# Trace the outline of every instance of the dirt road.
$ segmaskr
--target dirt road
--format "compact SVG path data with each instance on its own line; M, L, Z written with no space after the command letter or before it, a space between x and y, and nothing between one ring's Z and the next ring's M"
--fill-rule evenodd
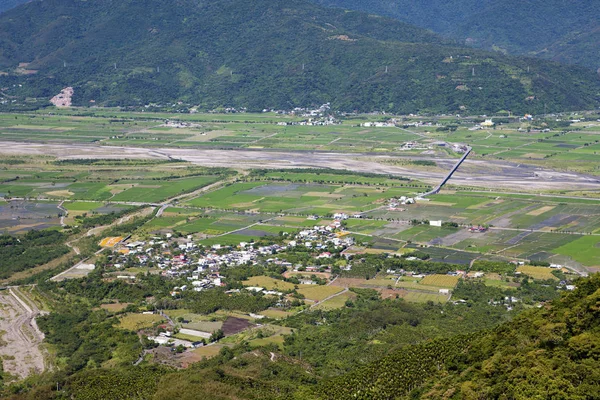
M33 373L42 373L46 368L43 351L40 347L45 335L38 329L35 319L41 312L34 304L23 301L18 295L22 295L18 288L10 288L0 292L0 332L4 332L0 338L0 354L3 358L3 366L5 371L20 378L24 378Z

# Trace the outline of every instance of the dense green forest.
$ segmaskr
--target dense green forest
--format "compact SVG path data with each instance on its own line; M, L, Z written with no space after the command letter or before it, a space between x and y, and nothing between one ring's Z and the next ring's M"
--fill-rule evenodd
M515 58L452 45L430 32L395 20L356 12L322 8L306 1L258 1L224 0L203 2L180 0L175 2L130 0L48 0L28 3L0 15L0 69L10 74L2 78L9 88L5 95L48 99L67 86L75 87L74 105L125 105L164 104L179 101L209 109L221 106L246 107L251 110L319 105L330 101L335 109L367 111L380 110L404 113L420 111L490 113L509 109L517 113L592 108L597 106L600 82L594 72L533 59ZM18 63L30 63L23 68L37 73L23 75Z
M349 374L323 384L322 391L328 399L362 398L367 399L387 399L407 395L411 398L445 399L449 398L530 399L594 399L600 396L597 389L600 378L599 369L599 333L600 275L595 275L589 279L580 281L577 290L564 296L551 306L523 313L510 323L503 324L483 335L476 335L469 338L442 340L434 345L427 343L413 348L408 352L399 352Z
M0 235L0 278L6 278L17 272L32 268L50 261L70 251L68 247L64 245L67 235L57 231L36 231L32 230L23 235L16 236L10 235Z
M29 0L3 0L0 4L0 13L10 9L17 6L18 5L24 3Z
M312 0L317 4L363 11L392 17L428 29L466 44L490 49L494 48L514 54L527 54L563 62L582 65L595 69L600 67L600 54L596 51L599 38L599 25L597 16L600 12L600 3L593 0L576 1L552 0L532 0L528 1L510 0L425 0L418 1L399 0Z

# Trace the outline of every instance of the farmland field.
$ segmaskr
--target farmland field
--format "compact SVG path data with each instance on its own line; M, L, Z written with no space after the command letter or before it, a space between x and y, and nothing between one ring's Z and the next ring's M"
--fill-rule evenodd
M159 202L183 193L190 192L222 179L229 172L222 169L210 169L173 162L160 163L152 160L131 162L117 161L58 160L43 162L37 159L19 159L24 162L18 165L18 169L4 170L5 177L0 183L0 195L8 198L21 197L43 200L53 199L57 201L66 200L65 208L75 213L89 212L108 213L105 202ZM111 204L109 208L117 209L123 205Z
M432 275L428 275L423 278L420 284L424 285L440 287L447 288L454 288L458 282L459 278L458 276L441 275L436 274Z
M298 293L304 295L307 299L315 301L321 301L328 297L340 292L344 289L335 286L313 285L300 285L300 289L298 289Z
M281 310L273 309L268 309L261 312L260 311L260 315L263 315L269 318L278 319L287 317L294 314L292 313Z
M329 310L341 308L345 306L345 304L348 300L352 300L356 298L355 294L351 292L345 292L326 301L322 302L315 306L316 309L325 310Z
M582 263L589 266L600 266L600 236L585 236L580 238L553 250L556 253L569 256Z
M262 287L268 290L283 290L285 291L294 289L294 284L265 276L254 276L243 282L244 285L258 287Z
M557 279L552 273L553 269L546 267L541 267L526 265L517 267L517 272L527 275L535 279L547 280L548 279Z
M335 126L307 126L293 125L281 126L275 123L291 124L300 121L302 117L269 113L251 114L172 114L157 112L125 112L115 109L90 111L72 110L53 110L53 116L39 111L28 114L3 114L0 119L0 139L6 141L25 141L49 143L93 143L109 146L131 145L148 147L199 148L231 149L236 148L340 151L351 152L389 152L398 150L402 143L411 141L439 156L457 156L446 148L437 148L431 145L432 140L446 139L448 132L438 132L435 123L451 124L448 118L433 118L426 127L361 127L356 125L356 120L342 120ZM600 173L594 157L598 149L596 132L585 125L572 124L573 130L558 128L545 132L522 129L527 125L516 120L493 129L472 130L468 124L455 121L459 128L452 133L453 141L468 144L474 148L472 157L487 160L507 160L545 165L550 162L558 168L594 174ZM301 174L278 173L272 177L297 181L302 180ZM364 115L357 117L362 122L377 120L377 116ZM403 150L402 155L419 155L423 150ZM180 122L186 126L165 124L165 119ZM376 178L362 183L383 183ZM321 181L327 181L330 176L324 175ZM414 168L432 168L415 165Z
M150 327L164 319L162 316L155 314L128 314L120 318L119 322L119 326L124 329L132 330L136 331L141 329Z
M385 199L406 194L406 190L395 188L346 187L337 185L282 183L252 182L245 182L235 184L204 195L190 201L186 204L198 207L214 207L217 203L221 209L242 210L256 212L284 212L305 215L314 214L323 215L337 212L356 213L372 208Z

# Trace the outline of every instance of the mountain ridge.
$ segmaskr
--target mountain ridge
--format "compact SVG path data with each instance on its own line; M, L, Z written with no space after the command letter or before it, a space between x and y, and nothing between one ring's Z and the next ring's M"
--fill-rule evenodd
M598 104L600 81L596 75L581 68L568 68L539 60L515 58L456 46L429 31L382 17L357 12L322 8L306 1L259 1L248 3L238 0L203 1L177 0L169 4L159 1L44 0L21 5L0 15L0 69L9 74L5 79L15 87L8 93L13 96L50 98L67 86L75 87L74 105L139 105L182 101L209 109L221 106L246 107L252 110L315 105L331 102L334 108L346 111L433 112L458 112L489 113L504 110L528 112L591 108ZM21 62L27 74L17 69Z
M581 65L596 70L600 65L600 55L597 50L600 43L600 24L594 15L600 14L600 3L592 0L573 2L562 0L533 0L524 2L516 0L486 0L482 1L468 0L422 0L417 3L407 0L312 0L321 5L357 10L384 15L431 30L446 37L450 37L475 47L500 50L516 55L531 55L564 63Z
M30 0L3 0L3 1L0 5L0 13L1 13L15 7L28 1Z

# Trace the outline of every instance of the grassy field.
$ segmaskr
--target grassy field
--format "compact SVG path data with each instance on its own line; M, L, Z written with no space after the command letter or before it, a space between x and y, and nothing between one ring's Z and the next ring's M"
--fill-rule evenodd
M404 295L402 296L406 301L422 303L432 301L435 303L444 303L448 301L448 296L443 294L435 293L418 292L414 291L409 291Z
M526 265L517 267L517 272L527 275L535 279L547 280L548 279L557 279L552 273L553 269L546 267L541 267Z
M293 315L293 313L287 312L282 310L272 309L268 309L261 312L260 311L260 315L263 315L269 318L278 319L285 318L291 315Z
M314 307L315 309L328 310L336 309L344 307L347 300L352 300L356 298L355 294L351 292L346 292L341 294L330 299L320 303Z
M192 352L201 359L202 358L210 358L215 356L219 354L220 350L225 346L217 343L201 347L193 350Z
M600 236L585 236L555 249L553 251L559 254L569 256L585 265L594 267L596 266L600 266Z
M300 285L300 289L298 289L298 293L304 295L307 299L315 301L321 301L328 297L340 292L344 289L339 287L334 286L314 285Z
M154 324L164 320L162 316L155 314L135 314L131 313L133 314L128 314L120 318L119 323L119 327L126 329L135 331L153 326Z
M459 277L457 276L443 275L436 274L432 275L428 275L423 278L420 282L421 285L433 286L445 288L454 288L459 281Z
M254 276L243 282L244 285L248 286L261 287L269 290L284 291L293 290L295 286L294 284L280 280L265 276Z
M99 307L106 310L107 310L111 312L118 312L123 310L131 303L112 303L110 304L103 304Z

